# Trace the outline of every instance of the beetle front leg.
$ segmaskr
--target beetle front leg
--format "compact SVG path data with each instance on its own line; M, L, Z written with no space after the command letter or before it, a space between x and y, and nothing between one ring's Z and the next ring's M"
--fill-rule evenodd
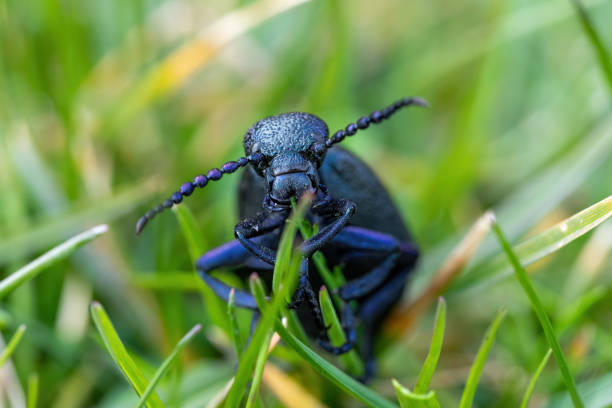
M251 239L276 229L282 226L288 216L288 212L282 212L264 212L259 214L252 218L245 219L236 225L234 230L234 234L237 240L251 253L267 263L273 266L276 260L276 254L274 250Z
M323 228L316 234L302 243L300 249L304 255L304 256L309 258L314 252L321 249L330 241L347 225L354 213L356 206L351 200L332 200L322 208L318 209L314 208L318 213L325 214L330 214L335 217L337 217L335 221Z

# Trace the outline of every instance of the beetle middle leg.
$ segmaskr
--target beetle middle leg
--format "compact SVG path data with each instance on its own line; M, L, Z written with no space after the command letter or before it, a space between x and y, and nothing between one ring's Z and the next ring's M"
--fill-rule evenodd
M392 274L396 267L413 267L418 257L418 249L410 242L399 242L394 236L363 228L350 226L343 229L333 240L333 246L345 253L340 257L353 260L361 258L374 256L381 257L382 261L375 266L367 273L355 279L349 281L338 289L338 295L345 301L361 298L370 294L383 284Z

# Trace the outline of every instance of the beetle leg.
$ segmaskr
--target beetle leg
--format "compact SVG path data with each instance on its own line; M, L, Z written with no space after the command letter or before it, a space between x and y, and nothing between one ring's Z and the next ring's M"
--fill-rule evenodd
M231 289L235 290L234 300L237 307L245 308L253 310L257 310L257 305L255 299L250 293L240 289L234 288L219 280L211 276L210 272L215 269L222 267L230 267L244 265L254 264L252 255L243 247L239 241L232 241L209 251L204 254L197 260L196 265L197 270L200 277L213 291L218 296L227 303ZM261 237L257 240L262 240L267 237Z
M274 265L276 258L276 251L251 238L257 237L281 227L287 218L288 212L262 212L254 217L245 219L236 225L234 230L234 234L237 240L251 253L270 265Z
M366 381L374 375L376 368L376 362L374 354L374 345L375 333L377 333L384 319L398 299L402 296L406 281L411 268L407 267L401 268L397 267L392 270L393 276L368 297L360 301L358 314L363 325L362 337L362 354L366 363L366 371L362 380Z
M301 250L306 257L310 257L313 253L322 248L338 234L340 233L350 220L354 213L356 206L352 201L346 200L332 200L323 208L316 209L318 213L330 213L337 218L334 222L324 227L316 234L302 243L300 247Z
M363 253L374 252L379 252L385 257L383 261L365 275L350 281L338 289L338 296L347 301L363 297L371 293L385 282L396 267L412 267L418 257L418 252L415 246L409 242L399 243L393 236L375 231L357 227L350 226L341 231L334 240L334 244L343 247L348 247L352 253L357 252Z

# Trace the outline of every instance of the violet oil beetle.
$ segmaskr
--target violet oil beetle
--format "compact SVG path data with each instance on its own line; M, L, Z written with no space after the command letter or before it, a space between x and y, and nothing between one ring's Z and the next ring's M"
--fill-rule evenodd
M180 203L195 190L249 165L249 171L243 172L238 194L240 222L235 226L234 233L236 239L204 253L195 264L200 277L220 297L227 302L232 288L209 274L216 269L230 267L245 273L256 271L266 280L271 279L276 253L282 230L291 210L291 199L300 199L306 192L314 196L305 218L318 226L318 232L300 244L304 259L300 271L300 278L290 306L294 308L308 335L316 339L322 348L333 354L342 354L357 346L366 363L366 378L374 373L374 340L383 320L402 295L410 272L418 259L419 253L400 214L380 180L365 163L349 151L335 146L347 137L389 118L400 109L411 105L428 106L421 98L403 98L389 106L362 117L330 136L326 122L314 115L300 112L280 114L259 120L246 133L243 143L246 156L213 169L180 186L179 190L138 220L135 232L140 233L149 221L160 212ZM315 268L309 260L315 251L321 251L330 267L341 265L347 282L338 289L338 295L345 302L340 313L348 342L336 348L329 343L315 292L323 283ZM250 293L235 288L235 306L253 310L258 315L255 299ZM359 341L357 334L358 324L361 332Z

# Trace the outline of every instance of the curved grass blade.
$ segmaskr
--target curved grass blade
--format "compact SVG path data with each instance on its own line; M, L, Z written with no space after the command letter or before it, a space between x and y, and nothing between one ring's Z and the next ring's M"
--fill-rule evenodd
M105 233L108 229L108 225L99 225L88 230L69 239L63 243L55 247L28 264L7 277L0 282L0 299L1 299L21 284L37 276L41 271L62 260L69 256L80 247L92 241L92 240Z
M404 387L396 380L392 378L392 382L395 389L397 398L401 408L439 408L440 406L434 391L431 391L425 394L419 394L411 392L410 390Z
M285 328L279 320L275 324L276 330L284 342L288 345L295 351L308 363L322 375L339 388L358 399L369 407L386 408L398 407L395 404L381 396L376 392L360 383L328 362L307 346L298 339Z
M575 381L570 371L549 318L535 290L527 273L505 237L498 224L495 222L491 225L504 251L511 263L515 271L516 277L528 298L539 320L549 345L552 350L575 407L583 407L584 405L577 391ZM608 198L612 201L612 197Z
M178 342L170 354L155 373L153 378L143 393L137 405L137 408L143 407L159 382L168 370L180 352L193 338L201 330L202 326L197 324Z
M580 21L581 25L593 48L598 58L600 66L604 74L605 79L612 95L612 60L602 40L584 6L580 0L571 0L572 3Z
M523 266L527 266L556 251L595 228L612 216L612 195L581 211L539 234L515 246L513 250ZM458 280L451 291L461 291L470 288L474 289L478 285L484 285L512 275L512 266L507 257L502 253L478 265L469 273Z
M137 393L138 395L142 396L147 387L148 382L138 367L129 355L121 341L102 305L97 302L92 302L90 309L93 321L101 336L107 350L115 362ZM154 391L149 397L146 405L150 408L155 408L165 406Z
M494 342L497 331L506 314L507 313L503 310L498 313L488 329L471 368L462 396L460 403L459 408L470 408L472 405L477 386L483 369L490 350Z
M445 327L446 307L446 303L442 297L440 297L438 303L432 339L429 351L424 364L418 377L414 390L414 394L426 394L437 365L438 360L441 352L443 341Z
M346 337L342 326L333 306L332 301L327 289L324 285L319 292L319 302L325 325L328 329L328 335L333 346L338 347L346 342ZM364 365L361 359L354 349L339 356L339 357L349 373L356 377L362 376L365 371ZM350 307L348 304L344 307Z
M552 349L549 349L542 360L538 366L531 379L525 392L520 408L527 408L528 404L531 394L540 375L547 363L552 353Z
M26 325L20 325L11 339L5 348L0 355L0 369L4 364L10 357L16 348L20 341L26 329Z

